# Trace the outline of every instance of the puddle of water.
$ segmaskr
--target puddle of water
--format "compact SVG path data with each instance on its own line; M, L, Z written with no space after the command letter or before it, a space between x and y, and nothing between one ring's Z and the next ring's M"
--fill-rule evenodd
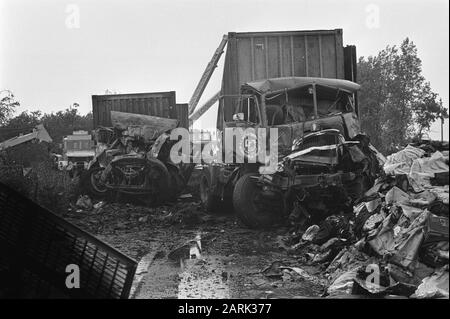
M189 249L189 259L180 258L180 264L182 272L179 275L180 280L178 288L178 298L181 299L197 298L202 299L219 299L230 298L230 290L227 283L228 277L222 276L226 273L222 264L213 258L202 255L201 234L197 234Z

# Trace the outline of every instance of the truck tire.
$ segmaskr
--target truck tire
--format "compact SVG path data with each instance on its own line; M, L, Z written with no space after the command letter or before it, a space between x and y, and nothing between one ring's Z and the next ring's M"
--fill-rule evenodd
M251 173L250 174L246 174L239 178L234 188L233 195L233 203L234 209L239 219L247 226L251 228L267 228L274 225L280 218L282 214L282 203L280 204L280 208L276 209L273 205L268 205L262 201L258 193L260 192L255 179L251 177L256 175Z
M150 168L149 177L152 182L153 186L155 186L158 192L152 196L144 195L148 198L147 204L150 206L156 206L161 204L168 200L170 196L170 174L168 168L158 159L151 158L146 160Z
M213 213L218 211L221 202L220 197L213 193L212 183L212 179L209 170L204 169L201 174L200 178L199 187L200 198L203 206L207 211Z
M183 178L180 174L178 168L171 166L167 166L170 178L168 197L168 201L173 202L175 202L178 198L181 193L182 192L185 185Z
M108 195L108 190L105 186L99 185L98 180L99 176L104 169L103 167L96 166L91 168L87 171L83 173L80 179L82 186L82 190L86 192L93 197L100 198L104 198Z

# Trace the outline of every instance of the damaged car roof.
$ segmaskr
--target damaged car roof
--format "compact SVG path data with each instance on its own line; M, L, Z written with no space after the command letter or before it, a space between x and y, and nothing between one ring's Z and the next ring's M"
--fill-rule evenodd
M290 90L312 85L315 84L321 86L329 87L334 88L351 93L355 92L360 89L360 85L356 83L347 80L326 78L304 77L282 77L280 78L274 78L257 81L249 82L243 85L243 88L249 88L257 91L263 94L274 93L286 90Z

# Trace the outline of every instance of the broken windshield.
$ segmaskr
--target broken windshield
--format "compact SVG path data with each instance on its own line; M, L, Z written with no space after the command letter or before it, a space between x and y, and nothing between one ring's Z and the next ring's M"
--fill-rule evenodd
M222 98L227 104L232 105L234 109L233 116L233 122L244 122L250 124L260 124L260 115L259 104L255 96L251 95L244 94L242 95L230 95L222 96Z
M299 88L279 93L271 94L266 97L266 110L268 125L272 126L298 122L302 122L333 115L353 111L353 95L345 91L330 87L316 85L317 111L314 105L314 90L312 85Z

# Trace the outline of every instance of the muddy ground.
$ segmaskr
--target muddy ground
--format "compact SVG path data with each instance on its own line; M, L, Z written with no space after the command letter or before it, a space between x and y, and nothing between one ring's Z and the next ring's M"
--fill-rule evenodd
M65 213L63 217L96 236L139 262L130 298L294 298L319 297L323 295L327 286L327 280L321 276L321 269L317 266L308 265L304 258L286 251L283 239L290 230L286 227L279 227L273 230L252 230L242 225L228 208L220 214L211 215L204 211L198 201L193 198L184 198L173 204L155 208L126 203L106 203L90 210L81 210L74 207ZM280 271L280 267L297 267L293 270L288 268Z

